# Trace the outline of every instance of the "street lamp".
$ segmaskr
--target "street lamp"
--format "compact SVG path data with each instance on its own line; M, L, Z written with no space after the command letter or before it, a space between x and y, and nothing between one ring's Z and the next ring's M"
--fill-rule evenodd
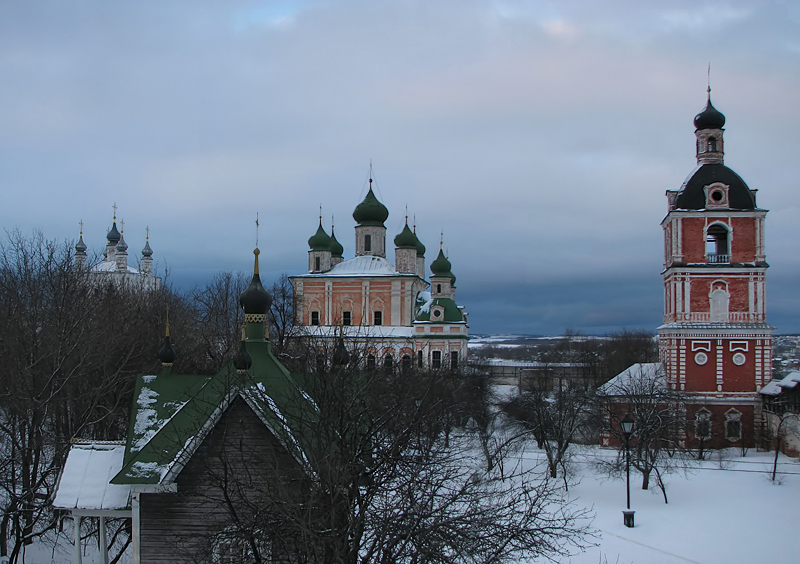
M630 463L629 440L633 432L633 428L635 423L635 419L630 414L626 413L625 417L620 422L620 427L625 438L626 460L626 476L627 498L627 510L623 510L624 518L624 525L628 527L634 527L634 515L635 511L630 511Z

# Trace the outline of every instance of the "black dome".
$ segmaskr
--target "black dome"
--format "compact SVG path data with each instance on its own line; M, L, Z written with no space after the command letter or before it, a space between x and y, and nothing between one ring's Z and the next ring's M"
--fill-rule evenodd
M722 129L725 123L725 116L713 106L709 98L705 109L694 118L694 124L697 130L708 129Z
M245 371L249 369L252 365L252 359L249 353L246 348L245 342L246 341L242 340L238 351L233 360L234 367L240 371Z
M170 336L167 334L164 339L163 345L159 353L159 357L160 361L164 364L173 364L175 357L175 353L171 343Z
M115 245L120 241L121 235L117 228L115 220L111 229L107 235L107 240L109 244L113 244Z
M704 188L712 183L719 182L729 186L729 209L749 210L756 209L755 199L747 185L738 174L723 164L709 164L700 165L684 183L678 195L676 202L676 208L683 209L697 210L706 208L706 197Z
M240 305L243 309L245 314L266 314L270 307L272 302L272 297L263 286L260 279L258 268L258 261L259 249L254 249L255 261L254 274L250 284L242 294L239 301Z

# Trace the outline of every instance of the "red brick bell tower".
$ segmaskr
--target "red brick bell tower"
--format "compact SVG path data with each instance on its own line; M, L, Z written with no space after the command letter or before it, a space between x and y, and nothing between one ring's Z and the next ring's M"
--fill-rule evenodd
M758 390L771 380L771 353L773 328L766 323L766 269L764 238L764 224L767 211L756 207L756 195L735 172L724 165L723 137L725 116L711 105L710 90L706 108L695 117L697 144L697 166L678 191L667 191L668 212L662 223L664 234L664 323L659 329L661 360L665 365L669 385L687 396L686 415L690 422L687 440L690 446L703 441L706 447L754 446L760 427L761 414Z

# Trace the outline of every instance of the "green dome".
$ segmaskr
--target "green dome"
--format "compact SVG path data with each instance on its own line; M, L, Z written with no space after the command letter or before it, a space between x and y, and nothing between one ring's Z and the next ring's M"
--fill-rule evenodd
M332 232L331 232L329 248L332 255L332 257L336 257L338 258L342 257L344 249L342 245L338 241L335 237L334 231L332 225Z
M407 222L402 231L394 239L394 243L397 248L404 249L418 249L419 241L414 233L409 228Z
M451 268L451 263L447 259L444 254L441 248L437 257L430 266L430 270L434 276L445 276L452 277Z
M387 208L376 198L370 185L369 192L361 203L355 209L352 216L358 225L377 225L382 226L388 217L389 213Z
M320 223L317 231L308 241L309 246L312 251L331 251L331 239L324 230L320 219Z
M426 249L426 248L419 239L418 237L417 239L417 256L420 257L424 257ZM416 233L414 233L415 238L416 237Z

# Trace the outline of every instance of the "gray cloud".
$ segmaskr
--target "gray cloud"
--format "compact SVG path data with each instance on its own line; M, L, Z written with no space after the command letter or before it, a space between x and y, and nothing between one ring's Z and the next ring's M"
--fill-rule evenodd
M800 11L791 3L711 2L631 3L495 1L363 2L168 2L153 4L82 2L3 3L0 7L0 219L4 227L42 228L49 237L73 238L83 217L88 244L102 246L113 202L118 202L131 249L143 244L144 226L150 224L156 258L167 262L177 284L200 283L216 269L249 269L256 211L260 212L262 257L271 273L301 272L306 264L307 238L314 232L321 203L326 227L334 214L338 238L352 255L352 210L365 193L369 159L373 159L379 196L390 209L389 232L400 232L406 204L433 259L441 230L459 282L459 298L471 312L472 330L558 331L566 327L602 330L619 325L655 328L661 317L661 220L666 211L665 189L677 189L695 164L692 119L705 103L706 64L711 60L714 104L727 115L726 162L759 192L759 205L768 209L770 320L781 330L799 330L800 306L791 294L800 266L795 228L800 199L796 188L800 81Z

